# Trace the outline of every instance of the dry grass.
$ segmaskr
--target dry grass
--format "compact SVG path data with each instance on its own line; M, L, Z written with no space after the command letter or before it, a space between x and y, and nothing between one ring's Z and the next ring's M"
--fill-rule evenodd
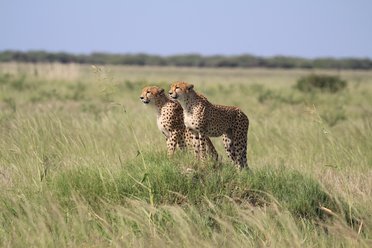
M171 68L167 67L147 67L91 66L52 64L0 64L0 201L0 245L6 247L43 246L148 246L233 246L292 246L296 247L371 246L372 208L372 71L320 71L325 74L338 75L349 82L347 89L337 94L321 93L311 94L301 93L292 87L298 78L314 71L300 70ZM252 176L226 170L218 172L221 177L213 177L215 170L211 167L195 172L208 179L203 186L212 191L190 191L185 195L179 195L183 188L168 196L182 202L183 197L200 196L200 203L164 204L165 195L157 196L156 190L179 181L189 180L188 175L180 173L189 167L198 168L198 163L191 156L182 154L170 162L165 155L165 141L155 125L155 113L139 102L140 89L145 85L161 85L167 90L171 81L187 80L214 103L240 106L250 119L248 157L251 168L256 174ZM318 206L320 211L332 216L326 220L299 218L290 210L295 201L285 200L286 192L290 195L291 189L286 186L279 192L274 191L278 171L288 172L289 179L293 172L314 180L304 184L304 190L319 184L322 191L338 201L341 209L334 209L329 206ZM261 185L272 199L269 205L259 207L229 194L246 188L259 189L256 179L262 174L265 183ZM230 182L238 188L225 192L212 182L232 175ZM221 139L212 139L223 159L225 167L230 165L223 151ZM137 189L128 195L115 195L128 180L130 190ZM215 190L221 190L224 201L214 195ZM67 176L71 172L82 172L82 177ZM66 184L55 184L65 178Z

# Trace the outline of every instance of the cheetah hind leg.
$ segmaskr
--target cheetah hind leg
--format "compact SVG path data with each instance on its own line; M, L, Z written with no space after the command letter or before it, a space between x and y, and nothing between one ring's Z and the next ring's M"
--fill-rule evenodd
M234 162L236 161L236 153L233 140L233 136L231 131L230 129L227 133L223 134L223 142L225 150L229 158Z
M234 161L238 168L241 169L248 167L247 156L247 149L246 138L244 138L243 141L238 140L239 145L236 146L236 160Z
M238 168L241 169L248 167L247 156L247 148L248 136L247 138L248 127L248 123L239 128L234 132L234 136L233 143L236 153L236 156L234 161Z

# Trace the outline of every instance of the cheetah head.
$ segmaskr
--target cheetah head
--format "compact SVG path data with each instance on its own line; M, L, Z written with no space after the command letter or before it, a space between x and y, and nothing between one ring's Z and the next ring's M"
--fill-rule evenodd
M194 86L192 84L184 82L176 82L171 85L171 88L169 92L170 97L173 99L181 100L185 95L192 91Z
M164 94L164 89L160 88L156 86L146 86L148 87L143 88L142 92L140 96L141 101L146 104L153 103L155 99L159 97Z

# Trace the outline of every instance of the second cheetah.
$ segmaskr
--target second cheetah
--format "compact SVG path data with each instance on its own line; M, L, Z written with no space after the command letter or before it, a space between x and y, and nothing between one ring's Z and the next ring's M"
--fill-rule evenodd
M194 146L196 154L201 158L205 157L206 147L206 139L209 137L214 137L223 136L223 141L225 149L229 158L232 159L236 166L240 169L248 166L246 155L247 151L247 136L249 125L249 118L237 107L217 105L211 103L203 96L195 92L193 85L185 82L176 82L171 85L169 93L170 97L178 101L181 105L183 110L185 126L193 131L198 137Z

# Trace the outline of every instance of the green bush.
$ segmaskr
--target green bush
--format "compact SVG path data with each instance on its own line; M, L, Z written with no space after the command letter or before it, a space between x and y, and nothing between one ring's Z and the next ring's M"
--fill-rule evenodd
M98 209L101 203L99 198L109 202L124 202L128 199L143 200L156 206L163 205L181 205L187 203L202 212L209 208L203 198L220 207L229 205L227 198L234 199L236 203L246 203L256 206L270 205L274 199L295 217L315 220L327 218L325 213L320 210L318 206L325 206L337 212L348 212L347 206L342 210L333 196L328 195L316 180L293 170L273 169L269 167L259 169L253 173L248 171L238 172L232 165L224 165L219 168L208 167L203 169L199 168L189 173L185 173L183 166L176 166L182 161L176 160L170 161L154 154L147 154L150 156L146 160L147 168L143 167L138 161L134 161L120 173L113 175L107 170L103 170L88 167L69 170L59 174L50 181L50 185L65 205L72 206L71 197L76 192L90 204L93 209Z
M311 74L311 75L306 76L302 77L297 81L296 88L304 92L311 92L317 89L321 91L334 93L339 91L343 89L347 86L347 82L346 81L339 78L338 76L320 75Z

